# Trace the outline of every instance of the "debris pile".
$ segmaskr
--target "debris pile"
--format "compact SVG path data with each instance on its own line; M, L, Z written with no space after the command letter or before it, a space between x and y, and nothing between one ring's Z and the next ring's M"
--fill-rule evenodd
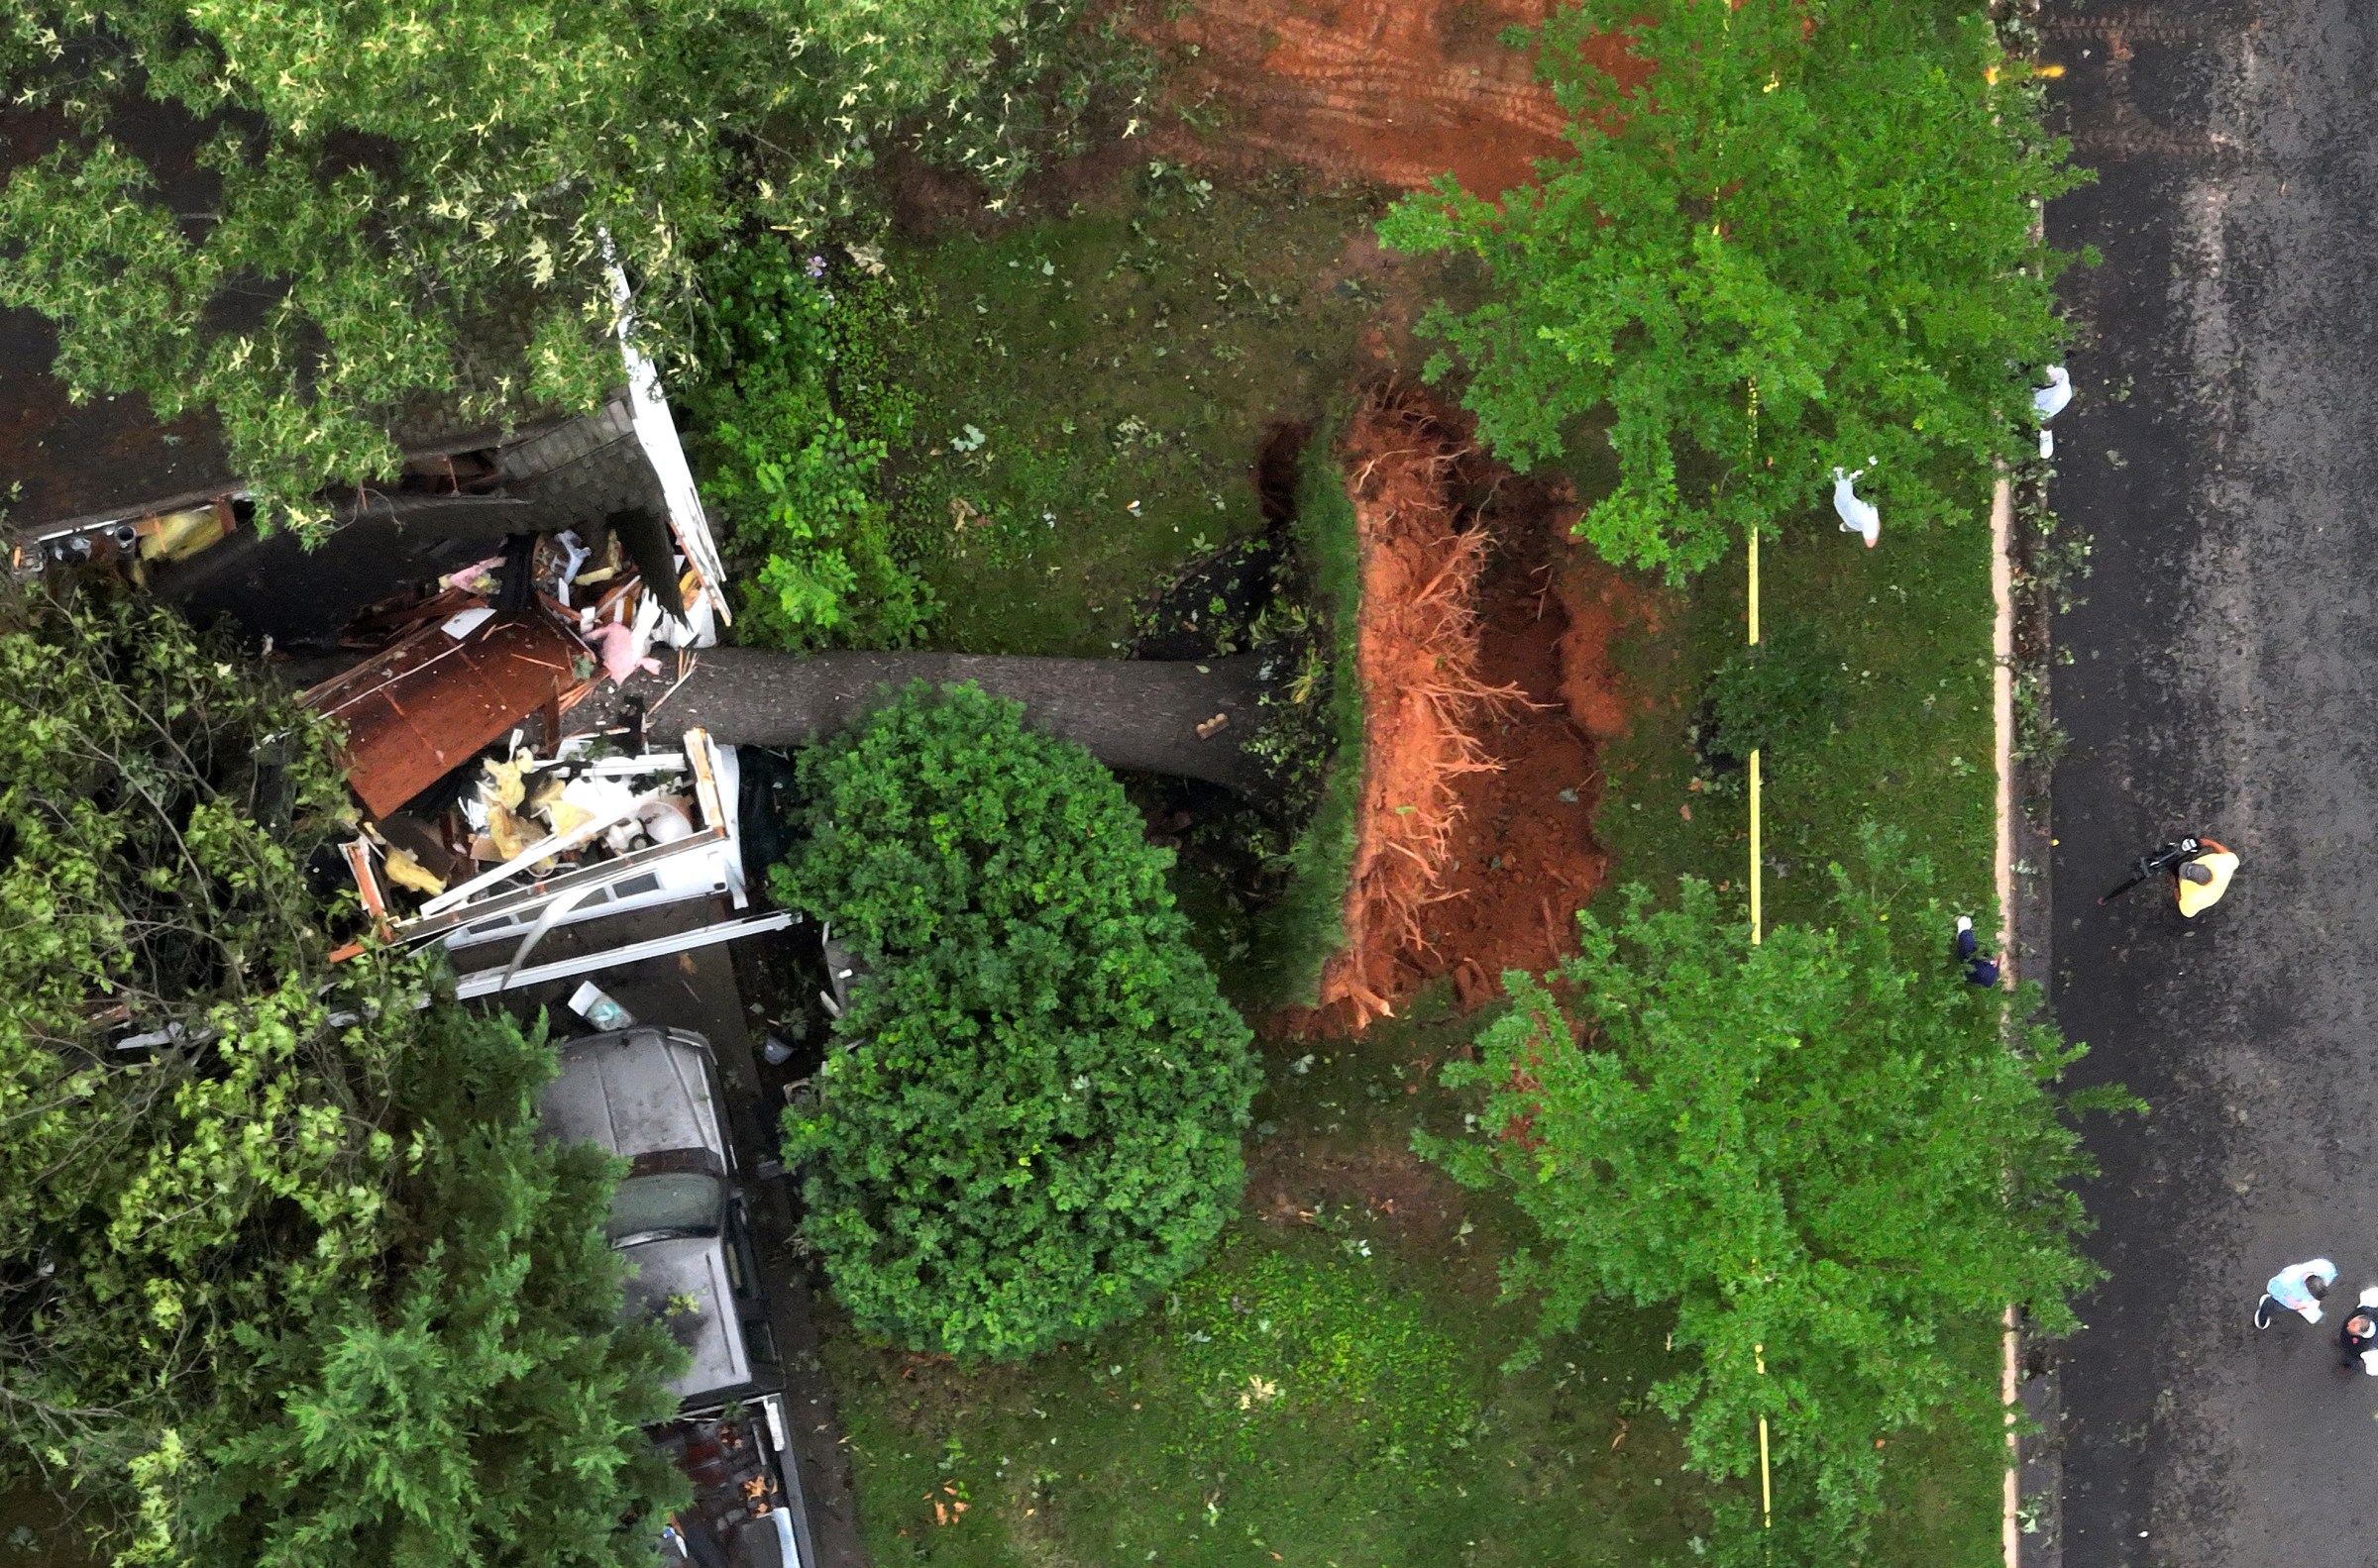
M795 1516L799 1505L789 1502L781 1480L791 1462L782 1395L769 1394L714 1418L692 1418L676 1422L659 1442L693 1484L693 1502L687 1510L672 1516L662 1535L662 1557L668 1561L719 1562L722 1568L795 1568L807 1561L796 1544Z
M604 679L619 683L640 670L658 672L655 649L676 649L683 675L694 650L716 642L714 607L697 573L668 564L656 588L630 561L626 540L644 521L624 516L601 528L593 547L575 530L516 538L505 551L370 604L349 623L341 645L374 656L304 693L306 702L346 726L352 784L369 811L384 816L531 716L549 750L563 738L565 717ZM655 554L649 542L634 554Z

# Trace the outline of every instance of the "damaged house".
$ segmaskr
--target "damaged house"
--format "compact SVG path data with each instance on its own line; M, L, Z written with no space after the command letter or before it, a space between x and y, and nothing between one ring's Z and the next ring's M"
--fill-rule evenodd
M669 902L710 898L729 918L703 922L678 945L698 945L782 927L786 914L749 914L734 795L741 784L734 751L696 728L671 730L660 708L732 617L720 560L673 421L648 361L623 344L627 380L595 413L502 433L468 434L412 446L397 481L335 498L335 532L312 549L291 531L260 534L237 484L126 504L29 530L13 546L20 571L59 562L113 567L204 624L227 616L347 732L347 760L365 830L346 850L366 910L382 939L446 945L468 997L652 954L585 931L570 959L529 962L548 932ZM649 745L642 701L585 706L595 690L641 675L661 679Z

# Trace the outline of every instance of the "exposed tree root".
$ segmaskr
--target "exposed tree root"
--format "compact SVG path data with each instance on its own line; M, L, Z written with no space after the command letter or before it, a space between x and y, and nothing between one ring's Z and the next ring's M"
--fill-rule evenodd
M1355 1028L1390 1012L1397 955L1428 946L1421 912L1449 895L1442 891L1461 805L1456 782L1462 776L1500 769L1476 733L1492 711L1531 705L1520 686L1487 684L1478 675L1477 587L1489 541L1482 526L1463 526L1452 499L1452 471L1468 451L1418 399L1390 392L1370 399L1352 422L1344 451L1362 554L1363 609L1358 651L1367 707L1361 834L1344 910L1348 943L1327 969L1320 989L1323 1005L1343 1004Z

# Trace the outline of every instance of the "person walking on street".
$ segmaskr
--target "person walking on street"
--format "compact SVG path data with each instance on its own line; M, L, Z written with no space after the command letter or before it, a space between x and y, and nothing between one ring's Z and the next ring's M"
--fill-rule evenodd
M1956 953L1965 970L1966 979L1975 986L1986 988L1996 986L2000 978L2000 968L1995 959L1980 952L1978 939L1970 917L1961 915L1956 920L1955 929Z
M2346 1357L2343 1366L2349 1369L2358 1363L2367 1374L2378 1377L2378 1286L2361 1291L2357 1306L2340 1326L2339 1341Z
M2132 876L2097 900L2103 906L2144 883L2166 873L2172 878L2177 904L2183 917L2191 918L2221 899L2239 863L2239 857L2216 840L2192 836L2162 844L2134 864Z
M2313 1323L2320 1322L2323 1314L2320 1302L2337 1276L2337 1269L2331 1261L2324 1257L2289 1266L2270 1279L2255 1313L2256 1328L2268 1327L2274 1304L2297 1312Z

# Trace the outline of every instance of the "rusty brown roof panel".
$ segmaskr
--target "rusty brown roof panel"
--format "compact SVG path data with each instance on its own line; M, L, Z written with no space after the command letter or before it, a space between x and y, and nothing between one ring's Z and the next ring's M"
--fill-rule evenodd
M351 787L374 815L388 814L575 683L573 661L586 657L583 645L540 610L500 611L459 641L433 625L305 694L307 704L345 724Z

